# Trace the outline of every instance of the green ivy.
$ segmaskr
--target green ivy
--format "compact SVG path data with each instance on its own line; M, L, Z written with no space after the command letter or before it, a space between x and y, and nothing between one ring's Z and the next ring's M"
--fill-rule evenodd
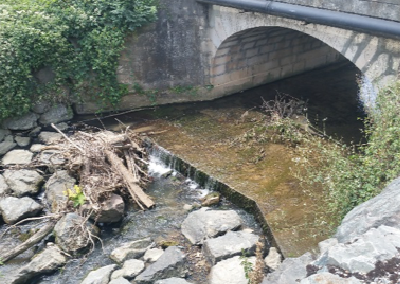
M29 110L33 101L43 100L58 101L67 101L84 97L91 96L104 105L114 105L119 102L120 98L127 93L127 87L119 83L116 78L116 70L120 53L124 46L124 40L128 33L156 19L157 6L154 0L11 0L3 0L0 9L0 120L12 116L23 114ZM54 80L46 84L41 84L34 75L44 67L51 68L54 74ZM65 97L64 90L68 90L69 95Z

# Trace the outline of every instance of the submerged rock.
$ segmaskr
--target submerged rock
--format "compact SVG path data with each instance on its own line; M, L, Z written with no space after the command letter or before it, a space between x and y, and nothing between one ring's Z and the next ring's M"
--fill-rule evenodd
M16 196L19 197L26 195L30 195L35 194L40 190L40 186L43 182L44 178L40 174L33 170L20 169L22 170L5 170L3 175L4 175L5 180Z
M10 225L14 224L19 221L26 218L35 216L41 211L43 207L38 203L33 200L33 199L26 197L20 199L13 197L8 197L0 200L0 211L2 214L4 222Z
M2 165L27 165L31 163L33 157L33 153L27 150L14 150L6 153L2 159Z
M110 280L110 276L111 274L114 270L116 265L112 264L113 265L108 265L96 270L89 273L88 275L81 284L108 284Z
M153 283L157 280L174 277L185 277L187 270L185 264L185 256L178 247L171 246L167 248L162 256L155 262L147 267L145 271L138 276L135 281L140 284L148 284Z
M209 239L204 241L202 249L205 257L213 264L221 260L233 257L234 256L241 255L243 249L246 253L246 255L250 256L254 255L256 246L259 236L250 233L245 231L229 231L226 235L213 239Z
M119 263L123 263L126 259L137 258L142 257L145 253L147 250L148 246L150 246L152 242L150 238L146 238L144 239L137 240L130 242L128 242L123 244L119 247L114 249L110 255L110 258L115 261Z
M8 282L10 284L22 284L29 283L28 281L33 279L33 278L43 274L47 274L56 271L59 267L64 265L68 261L67 257L63 254L57 246L51 245L46 248L39 254L33 258L31 262L21 268L13 279Z
M244 265L242 264L243 260L238 256L224 260L222 260L212 267L209 277L210 281L210 284L248 284L249 280L246 278ZM251 257L246 260L254 266L256 259L255 257Z
M234 230L238 229L241 225L241 220L238 214L233 210L212 210L209 208L205 207L190 213L187 217L182 224L182 232L185 237L193 244L202 244L204 240L215 237L219 235L223 234L229 230Z

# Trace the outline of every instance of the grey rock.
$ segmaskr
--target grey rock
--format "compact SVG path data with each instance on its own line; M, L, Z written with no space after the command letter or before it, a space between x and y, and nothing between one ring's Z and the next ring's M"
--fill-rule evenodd
M40 186L43 182L44 178L40 174L33 170L20 169L22 170L5 170L3 174L6 182L12 190L17 197L22 197L22 196L35 194L40 190Z
M6 119L3 123L3 127L6 129L13 130L28 130L37 127L37 120L39 116L34 113L30 112L22 116L15 118Z
M92 235L98 235L98 228L89 222L87 222L85 218L79 216L74 212L70 212L63 217L59 220L54 228L55 240L62 250L71 254L76 254L81 250L89 246L90 242L88 238L88 231L90 231Z
M143 239L137 240L129 242L123 244L119 247L114 249L110 255L110 258L115 261L119 263L121 263L128 259L137 258L142 257L147 250L147 247L151 245L152 242L150 238L145 238Z
M158 260L164 252L164 250L159 248L151 248L147 250L143 257L144 261L149 262L154 262Z
M318 244L320 252L320 255L324 254L329 248L338 244L338 240L335 238L330 238L323 241L322 241Z
M72 189L76 182L76 180L68 174L68 171L64 170L58 170L51 176L45 185L45 190L46 188L48 202L51 206L53 211L56 211L63 203L67 202L68 198L63 192L68 189Z
M178 247L172 246L167 248L162 256L155 262L149 265L144 272L139 275L135 280L138 284L148 284L153 283L158 280L167 278L176 277L184 277L187 271L185 264L185 256Z
M235 211L231 210L212 210L206 207L204 207L196 211L189 213L188 217L184 221L181 228L184 236L193 244L202 244L204 240L215 237L224 233L229 230L234 230L239 228L241 224L241 220L239 216Z
M111 279L117 279L123 277L128 279L132 279L138 275L145 269L145 265L144 261L135 259L126 260L121 270L114 271L112 275L111 274Z
M375 269L375 263L378 261L383 261L395 257L398 252L397 247L400 247L400 229L395 228L382 225L381 227L371 229L351 243L338 243L337 245L329 247L325 254L320 257L316 263L316 265L322 266L329 265L336 265L352 273L367 273Z
M14 197L8 197L0 200L0 212L2 213L3 219L8 225L14 224L19 221L25 218L32 217L36 216L42 209L43 207L32 199L27 197L19 199Z
M337 275L334 275L327 272L325 272L321 273L315 274L301 281L300 284L352 284L360 284L363 282L361 282L357 279L353 277L349 278L342 278Z
M32 111L38 114L42 114L50 110L51 106L50 102L46 102L46 101L44 102L39 102L35 103L32 107Z
M274 272L267 275L262 283L263 284L294 284L298 283L307 276L306 266L313 261L310 253L307 253L298 258L286 258L278 268Z
M11 131L10 131L6 129L0 129L0 142L4 140L3 139L7 136L11 134Z
M50 144L54 144L55 143L62 138L62 135L58 133L54 132L41 131L38 137L41 142L48 145Z
M191 284L191 282L187 282L185 279L181 278L178 278L174 277L172 278L164 279L156 281L155 284Z
M110 279L111 274L115 268L115 264L111 264L113 265L108 265L96 270L89 273L88 275L81 284L108 284Z
M6 153L2 159L2 165L27 165L31 163L32 162L33 154L32 152L25 150L13 150L11 151Z
M3 176L3 175L0 174L0 196L5 194L8 193L10 189Z
M55 271L60 267L67 263L67 257L63 255L58 247L53 245L46 248L39 254L33 258L31 262L24 266L20 269L15 277L9 284L24 284L28 281L40 275L44 274L48 274Z
M33 75L41 82L39 83L46 84L51 82L55 79L56 75L53 70L52 67L46 66L41 68Z
M248 284L248 280L245 275L244 265L240 263L244 260L238 256L225 260L222 260L212 267L209 277L210 281L209 284ZM251 257L246 260L254 266L256 259L255 257Z
M130 284L130 282L124 278L121 277L116 279L111 280L108 284Z
M36 153L41 152L44 147L46 147L45 145L39 144L33 144L30 149L31 152Z
M29 136L32 137L37 137L41 131L42 128L41 127L37 127L35 128L29 132Z
M258 236L245 231L229 231L226 235L212 239L205 240L202 248L204 256L213 264L221 260L233 257L242 254L242 249L244 249L247 255L252 256L255 252L256 244L259 238Z
M267 256L264 260L267 267L268 267L273 271L274 271L281 265L282 261L282 255L278 253L276 248L274 247L270 247L269 252Z
M51 123L56 123L69 120L73 118L73 112L71 108L66 106L65 104L58 104L54 106L52 106L50 110L42 114L39 119L39 122L45 125L49 125Z
M123 200L121 196L116 194L112 193L109 199L108 199L103 203L101 205L100 211L98 215L96 216L95 220L100 223L106 223L119 222L124 216L125 205Z
M69 127L67 123L65 122L59 122L61 123L56 123L55 125L60 131L64 131L68 129Z
M11 137L12 140L11 141L4 139L4 141L0 143L0 155L4 155L5 154L9 151L15 148L17 145L13 140L12 135L10 135L6 137Z
M56 150L44 150L39 154L39 158L38 159L40 163L46 165L50 167L56 167L62 165L63 165L66 163L66 159L62 156L61 152Z
M21 147L26 147L30 145L31 139L30 137L16 136L15 138L15 142L16 141L18 146Z
M341 224L337 230L336 238L342 243L348 242L360 235L361 235L371 228L376 228L382 225L392 226L400 229L400 176L384 189L383 189L381 193L374 198L354 208L354 209L347 213Z

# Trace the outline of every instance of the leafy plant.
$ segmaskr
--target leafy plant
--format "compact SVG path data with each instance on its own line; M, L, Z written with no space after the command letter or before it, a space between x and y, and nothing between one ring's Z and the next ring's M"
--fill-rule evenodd
M250 276L252 271L253 271L253 265L249 260L246 253L244 248L241 249L241 254L240 259L242 260L240 264L243 265L245 273L246 280L247 278L248 280L248 284L251 284Z
M63 191L63 194L67 196L69 200L70 200L73 202L73 206L76 207L77 207L84 204L86 201L86 197L82 189L82 188L77 185L74 185L73 189L67 189L67 191Z

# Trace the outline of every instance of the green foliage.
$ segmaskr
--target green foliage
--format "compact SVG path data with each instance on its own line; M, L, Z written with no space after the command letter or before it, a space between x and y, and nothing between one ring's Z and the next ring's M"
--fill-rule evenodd
M3 0L0 6L0 77L0 120L10 116L20 115L29 110L32 101L42 100L65 101L86 96L91 96L98 99L98 103L115 105L127 91L127 87L118 83L115 74L120 53L124 46L124 38L130 32L156 19L156 4L154 0L34 0L21 0L17 1ZM45 84L40 84L35 74L44 67L50 67L54 74L54 80ZM61 91L67 89L71 96L64 96Z
M67 189L67 191L63 191L64 195L66 195L70 201L71 200L73 202L73 206L76 207L77 207L84 204L86 201L86 197L81 187L74 185L73 189Z
M245 273L246 280L247 279L248 279L248 283L251 284L250 275L253 270L253 266L251 262L249 261L246 253L244 248L241 249L241 254L240 259L242 260L240 264L243 265Z

